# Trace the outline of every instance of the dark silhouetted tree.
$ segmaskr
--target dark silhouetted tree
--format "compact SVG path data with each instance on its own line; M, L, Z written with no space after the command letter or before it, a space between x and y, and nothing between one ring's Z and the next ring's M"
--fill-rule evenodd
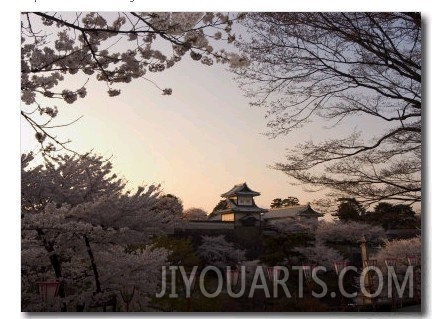
M235 71L242 88L252 100L252 104L265 107L267 111L269 135L275 137L289 133L316 119L324 120L331 127L362 116L366 120L374 122L376 128L365 133L354 130L343 136L338 136L315 142L309 141L297 145L288 152L285 163L274 163L273 168L282 171L300 183L319 189L323 187L331 189L331 197L354 197L363 202L374 203L384 200L394 200L410 204L421 201L421 69L422 65L421 42L421 13L405 12L294 13L248 13L244 21L249 34L238 41L238 48L251 59L251 66Z
M360 221L366 212L363 206L354 198L341 198L338 200L340 203L336 213L332 214L332 216L337 217L341 221Z
M420 228L420 219L409 205L399 204L394 205L386 202L381 202L375 206L374 210L368 213L364 216L364 220L369 223L381 226L386 229L413 229Z
M278 208L294 206L299 205L299 200L295 197L290 196L286 199L278 198L273 199L273 200L270 206L272 208Z
M282 199L280 198L276 198L272 200L270 207L273 208L281 208L282 206Z
M195 252L191 238L178 238L178 239L167 236L161 236L154 239L152 245L152 249L163 248L170 252L167 259L170 265L180 266L191 267L198 265L200 261Z
M282 205L283 207L287 207L299 205L299 200L295 197L288 196L290 197L287 198L282 200Z

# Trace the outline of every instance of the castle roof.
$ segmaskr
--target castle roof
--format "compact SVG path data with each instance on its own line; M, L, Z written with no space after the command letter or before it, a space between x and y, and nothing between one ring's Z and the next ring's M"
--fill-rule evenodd
M275 219L290 218L298 216L304 216L309 217L314 216L321 217L324 215L323 214L315 211L309 206L311 205L296 205L298 206L294 206L281 208L270 209L264 216L264 219Z
M232 189L225 193L220 196L226 198L239 195L243 195L258 196L260 195L260 193L252 190L248 187L246 183L244 182L245 183L235 185Z
M227 198L226 201L227 204L225 209L217 210L208 215L210 218L225 213L232 212L236 212L255 213L255 212L262 213L266 213L267 211L266 209L258 207L255 204L251 206L239 206L232 200Z

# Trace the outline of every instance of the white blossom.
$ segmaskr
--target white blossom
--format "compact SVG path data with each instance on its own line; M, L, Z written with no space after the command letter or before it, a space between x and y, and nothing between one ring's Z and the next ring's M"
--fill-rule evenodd
M38 132L35 135L35 137L39 143L41 143L45 140L46 136L44 133Z
M74 103L77 99L77 94L69 90L63 90L61 94L64 100L69 104L70 104Z
M202 19L205 24L209 24L212 23L215 16L214 13L210 12L209 12L205 14Z
M201 63L209 66L213 65L213 60L211 58L204 56L206 57L202 57L201 59Z
M86 96L87 92L85 87L83 87L79 89L75 92L77 93L79 97L84 98Z
M190 55L192 59L198 61L196 60L200 60L202 57L202 55L196 52L192 51L191 51Z
M70 39L68 34L66 30L63 31L58 33L58 38L59 39L55 40L55 48L59 51L70 51L74 48L73 47L75 41L72 39Z
M36 94L34 92L27 90L25 90L21 92L21 99L25 104L29 105L35 102L35 98Z
M164 90L163 88L163 93L161 94L166 95L172 95L172 89L170 88L165 88Z
M110 97L112 97L120 95L120 93L121 91L117 89L109 89L107 92Z
M238 68L245 67L251 64L249 58L244 55L240 55L235 53L228 53L227 56L229 63L230 68Z

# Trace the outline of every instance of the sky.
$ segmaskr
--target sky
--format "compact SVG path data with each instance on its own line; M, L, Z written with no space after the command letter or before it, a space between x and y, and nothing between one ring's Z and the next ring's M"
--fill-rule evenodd
M171 87L173 91L172 96L164 96L154 83L141 79L135 80L128 84L116 86L122 90L121 95L109 98L106 85L95 80L95 75L90 76L87 86L87 96L70 105L60 100L51 101L45 106L58 105L59 113L53 125L69 123L80 117L79 121L50 132L62 140L72 140L68 147L79 153L93 152L111 159L116 173L127 180L129 189L140 185L161 184L164 192L175 195L181 199L185 208L198 207L210 212L221 199L220 195L240 183L246 182L249 187L262 194L255 200L258 206L268 209L273 198L297 197L302 205L323 198L324 192L313 193L305 192L302 186L290 185L294 181L283 173L269 168L276 162L284 162L287 148L308 140L319 141L338 134L347 135L354 129L373 132L381 129L376 123L364 118L353 118L339 127L329 129L330 123L316 121L287 135L271 139L263 134L267 129L264 109L249 106L250 101L239 88L232 72L228 71L225 65L217 64L206 66L185 56L182 62L163 72L146 74L147 78L162 88ZM38 151L39 146L28 123L22 120L21 127L21 152ZM88 79L80 73L72 78L66 78L61 87L72 89L80 88Z
M87 96L70 105L57 99L52 103L58 106L59 114L54 124L68 123L82 116L80 120L69 126L52 131L60 140L72 140L68 147L80 153L92 151L112 159L115 173L127 179L129 187L147 184L161 184L164 192L176 195L183 201L184 208L198 207L210 212L221 199L220 195L239 183L246 182L249 187L262 193L255 203L267 209L274 198L295 196L304 204L313 200L315 195L303 191L301 187L290 185L291 180L285 175L268 167L276 162L283 161L286 149L298 142L319 136L322 130L313 125L288 136L271 139L261 133L266 132L265 110L249 106L250 100L244 97L232 73L227 70L225 65L216 64L208 66L196 62L186 56L183 61L161 73L147 74L148 78L161 87L172 87L172 96L164 96L151 82L141 79L119 87L123 93L116 97L108 97L106 85L96 82L92 75L87 85ZM28 123L22 119L21 128L21 152L38 151L38 144ZM80 87L88 79L81 75L71 78L61 84L71 89Z
M67 123L82 115L79 121L67 127L60 128L56 133L59 138L72 140L68 147L81 153L91 150L106 157L111 157L116 173L125 177L131 187L144 184L161 184L164 192L173 194L181 198L185 208L200 207L210 212L220 199L220 195L236 184L246 182L253 189L262 193L256 204L268 207L274 197L296 196L304 203L312 199L310 195L303 192L301 188L290 186L288 177L280 172L270 169L268 165L284 159L285 149L298 139L298 135L273 140L263 135L266 123L264 110L251 107L233 79L233 74L227 71L223 65L206 66L187 59L152 79L162 87L170 87L174 90L172 96L163 96L155 86L144 80L134 81L128 85L121 86L122 94L117 97L108 97L105 86L91 82L87 85L88 95L71 105L59 105L58 123ZM37 150L38 146L28 125L23 121L21 131L22 151ZM302 131L299 139L312 137L311 131Z
M113 162L118 166L117 171L135 185L143 182L147 183L164 181L163 186L167 192L174 193L182 198L185 205L201 206L208 210L220 199L219 195L229 189L235 183L246 181L250 186L263 194L256 201L261 206L267 205L273 196L294 195L304 202L309 199L288 187L288 179L280 173L267 170L265 165L283 158L283 150L288 144L287 140L269 141L259 135L265 124L262 112L250 108L224 70L222 76L203 72L205 76L234 92L215 94L215 99L202 100L200 96L205 96L206 91L198 89L208 82L199 81L197 85L193 82L196 78L190 69L186 76L198 90L191 93L177 90L180 83L161 84L172 87L175 93L170 97L163 96L145 83L141 90L146 93L141 96L125 94L110 103L97 104L104 98L90 90L86 105L75 104L71 114L64 112L66 119L85 114L84 118L73 127L66 129L63 134L73 139L75 143L84 143L83 149L89 150L91 146L102 154L112 155ZM18 292L20 274L20 220L14 212L19 212L20 175L19 155L27 144L26 129L21 127L18 110L20 93L19 62L19 11L70 10L133 10L145 9L145 1L137 0L76 1L64 2L52 0L21 0L9 3L2 20L4 30L11 30L15 26L15 32L5 32L4 43L11 44L11 49L1 51L4 64L3 116L6 120L0 128L3 139L1 162L3 170L2 194L6 202L3 221L6 226L1 233L1 242L8 259L16 262L3 262L2 271L6 276L3 286L11 288L2 290L1 299L8 300L8 306L2 310L11 318L28 318L32 315L20 313L20 295L16 293L11 297L11 290ZM426 146L423 185L427 188L423 193L425 209L424 249L426 258L424 282L426 301L423 315L432 319L439 311L438 304L433 302L436 289L431 288L438 279L438 272L432 271L438 263L437 253L433 251L432 244L436 239L438 232L432 232L438 204L434 199L434 179L439 175L437 165L433 165L437 159L434 138L437 134L437 126L433 125L434 119L438 118L438 109L433 107L437 99L433 93L435 86L435 75L438 67L436 38L439 20L431 1L425 0L411 1L407 0L393 1L332 1L322 0L293 2L275 1L256 3L236 0L229 4L210 1L207 6L209 10L240 11L264 10L317 11L362 11L366 10L397 11L422 11L425 23L424 30L427 39L424 77L426 81L424 98L427 106L425 121L426 134L424 142ZM198 191L194 196L174 186L178 179L169 172L171 179L161 176L160 170L169 171L166 167L161 168L156 165L165 166L165 158L169 163L173 158L170 145L165 148L168 152L133 137L138 136L151 143L151 133L160 134L154 130L162 121L147 121L148 116L140 118L135 115L148 107L148 114L166 109L167 119L178 117L189 121L199 113L180 113L171 111L188 105L200 111L204 118L215 118L214 100L232 99L234 108L229 108L230 112L242 112L242 117L235 117L234 122L245 123L247 135L241 135L240 141L247 141L245 151L237 153L237 139L229 140L228 157L230 161L237 158L238 154L243 154L245 160L259 166L258 172L245 174L250 168L234 160L235 165L218 164L215 176L221 176L215 180L212 170L202 180L193 177L193 169L186 172L186 176ZM147 9L153 11L191 10L195 8L182 1L166 1L154 2L148 1ZM228 136L231 126L220 126L220 122L215 120L212 125L205 124L209 130L220 130L222 134L205 135L197 142L217 145L219 137ZM194 167L215 156L225 157L226 151L222 150L209 154L199 148L190 155ZM100 120L100 111L109 111L118 105L131 107L123 109L127 116L108 112L107 116L115 119L112 123ZM127 133L133 139L129 144L121 132L134 124L128 120L138 120L149 133L148 137L140 128ZM194 144L186 139L186 144L173 143L175 148L180 148L180 158L187 157L189 152L182 146ZM189 136L175 128L169 119L167 126L174 131L173 136ZM249 157L250 152L258 142L263 145L255 157ZM202 129L202 122L196 126L188 125L190 133ZM88 133L80 133L78 125L87 127ZM141 162L142 172L131 168ZM227 109L232 104L221 103L221 108ZM172 105L168 107L156 101L164 101ZM166 164L170 169L177 170L174 165ZM137 100L136 107L132 106L131 100ZM166 133L167 139L172 141L170 133ZM191 96L200 97L194 100Z

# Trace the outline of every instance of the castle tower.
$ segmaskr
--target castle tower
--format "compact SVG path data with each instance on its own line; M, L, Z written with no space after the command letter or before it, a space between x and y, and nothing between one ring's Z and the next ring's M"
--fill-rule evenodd
M212 213L209 219L214 220L220 220L226 222L234 222L235 226L254 226L259 227L261 223L261 214L268 211L259 207L255 204L254 197L258 196L261 194L250 189L244 181L244 183L236 185L229 191L221 195L221 197L225 198L226 204L226 208L218 210Z

